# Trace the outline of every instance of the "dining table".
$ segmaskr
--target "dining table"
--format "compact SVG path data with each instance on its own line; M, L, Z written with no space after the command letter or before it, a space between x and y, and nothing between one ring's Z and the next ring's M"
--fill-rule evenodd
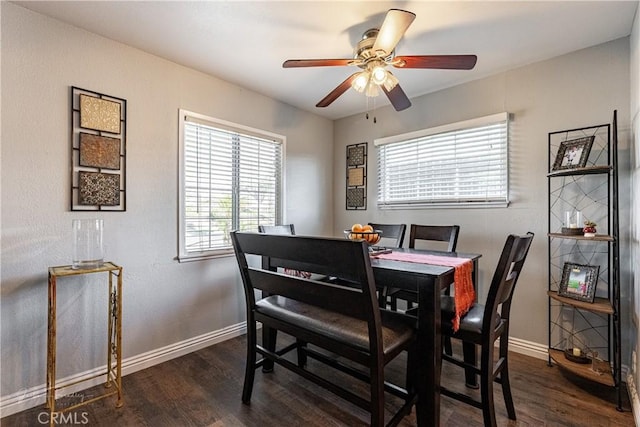
M417 394L416 410L417 426L440 426L440 380L442 365L441 302L441 291L454 283L455 267L421 262L389 259L378 257L374 253L371 258L371 262L377 287L385 286L416 291L418 304L417 313L417 347L418 361L414 381ZM473 284L477 289L478 261L482 254L401 248L393 248L392 253L411 255L413 259L419 259L421 255L440 257L450 257L469 260L473 263L472 278Z

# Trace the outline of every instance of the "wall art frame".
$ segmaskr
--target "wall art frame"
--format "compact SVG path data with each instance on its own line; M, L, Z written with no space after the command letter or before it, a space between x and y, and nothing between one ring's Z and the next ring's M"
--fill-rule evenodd
M367 210L367 142L357 144L347 145L346 150L346 210Z
M70 211L126 211L126 143L127 101L121 98L73 86L71 86L71 169L71 181Z

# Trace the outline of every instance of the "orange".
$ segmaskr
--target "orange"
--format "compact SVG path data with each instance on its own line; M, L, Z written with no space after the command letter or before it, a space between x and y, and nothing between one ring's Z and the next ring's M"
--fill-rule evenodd
M362 227L362 231L365 232L372 232L374 231L372 226L368 224L363 226Z
M357 223L352 225L351 230L353 232L362 232L363 230L363 226L361 224Z

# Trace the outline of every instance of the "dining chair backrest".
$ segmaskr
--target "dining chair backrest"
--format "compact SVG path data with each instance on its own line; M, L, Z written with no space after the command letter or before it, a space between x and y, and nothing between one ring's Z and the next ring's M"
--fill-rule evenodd
M257 230L261 233L274 234L278 234L295 235L295 231L294 224L283 224L279 225L259 225Z
M369 223L375 230L379 230L382 232L381 236L381 240L379 244L381 246L392 248L401 248L403 244L406 230L406 224L387 224Z
M259 233L271 234L282 235L295 235L295 229L294 224L290 224L270 225L259 225L258 228ZM262 257L262 266L265 270L270 268L271 260L267 257Z
M460 226L456 225L450 225L446 226L438 225L423 225L411 224L410 231L409 248L416 248L416 241L442 242L446 245L443 249L448 252L455 252L457 244ZM428 248L432 250L436 248Z
M511 235L508 236L504 246L491 282L485 305L485 311L483 317L483 331L489 332L490 330L499 328L501 323L508 323L512 298L514 291L534 236L533 232L528 232L525 236Z

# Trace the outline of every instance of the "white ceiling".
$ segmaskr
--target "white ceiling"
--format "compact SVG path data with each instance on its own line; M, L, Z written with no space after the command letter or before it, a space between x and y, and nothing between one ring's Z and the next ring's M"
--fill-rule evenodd
M410 98L629 35L638 3L634 1L531 1L527 2L505 1L398 1L278 1L30 1L13 3L209 74L303 109L334 119L366 111L367 105L365 95L349 90L326 109L314 105L355 70L349 67L281 68L285 59L330 58L351 58L353 47L366 29L380 27L388 8L401 8L418 15L396 48L396 55L474 54L478 56L477 66L472 71L412 69L393 69L402 87ZM390 104L385 96L375 98L375 107Z

